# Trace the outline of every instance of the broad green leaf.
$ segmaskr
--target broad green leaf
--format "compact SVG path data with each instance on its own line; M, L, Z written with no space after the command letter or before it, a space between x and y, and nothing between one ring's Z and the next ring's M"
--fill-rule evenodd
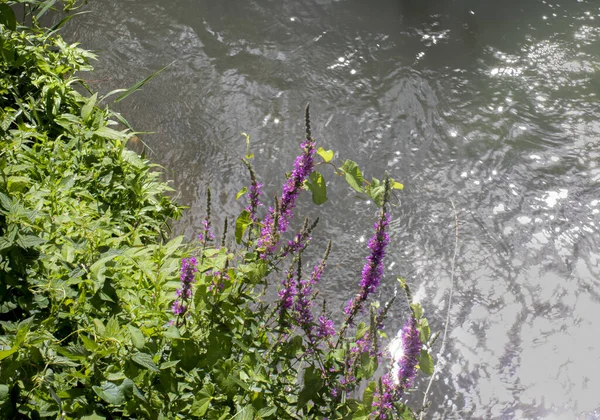
M170 368L175 366L181 361L179 360L171 360L173 361L168 361L160 365L160 370L162 370Z
M236 200L237 200L245 194L247 193L248 189L247 187L243 187L236 195Z
M419 363L419 369L424 373L428 375L432 375L434 370L434 363L433 359L429 353L425 350L421 350L420 354Z
M269 407L265 407L260 409L257 414L259 418L271 417L272 416L276 413L278 407L272 406Z
M97 386L92 387L94 391L101 399L110 404L118 406L122 405L126 400L124 395L122 391L118 386L111 382L103 382L101 387Z
M374 396L375 393L377 389L377 385L375 381L371 381L365 389L363 393L363 401L364 406L369 407L371 407L373 402Z
M375 372L378 366L377 357L373 357L367 352L363 352L360 357L360 366L359 371L362 377L367 378L371 378Z
M18 348L14 348L9 350L4 350L0 351L0 360L2 360L17 352L18 350Z
M242 409L236 413L236 415L232 417L232 420L254 420L254 417L255 411L251 404L247 405Z
M0 401L3 401L8 397L9 393L9 388L8 386L4 384L0 384Z
M103 126L94 131L93 134L94 134L100 137L116 140L125 140L129 137L128 136L127 134L119 131L114 130L105 126Z
M250 214L247 210L243 210L236 220L235 233L236 243L241 245L242 238L245 232L252 222L250 218Z
M28 186L31 181L29 177L21 176L9 176L7 182L7 190L12 193L22 191Z
M334 152L331 150L325 150L321 147L319 147L317 151L317 154L323 158L325 162L329 162L333 159L334 155Z
M346 160L342 166L342 170L345 174L345 178L348 183L352 188L358 192L364 192L363 185L364 181L363 176L358 166L354 161L350 160Z
M127 327L130 333L131 337L132 343L136 348L136 349L141 350L144 348L145 344L145 338L142 332L137 328L131 325L128 325Z
M308 186L312 193L312 199L315 204L320 205L324 203L328 200L327 196L326 183L323 176L318 172L315 171L310 174L309 179Z
M132 356L132 361L143 367L153 371L158 372L159 370L152 358L149 354L145 353L137 353Z
M303 378L304 386L299 395L297 404L298 408L303 408L319 391L323 386L323 381L320 374L319 370L314 368L313 366L308 366L304 371L304 376Z
M16 18L14 12L11 7L4 3L0 3L0 24L6 26L9 30L14 31L16 30Z
M81 417L81 420L106 420L106 417L104 416L98 415L96 411L95 410L92 414L84 416Z
M195 415L193 416L201 417L205 416L206 412L207 412L211 402L212 397L203 395L200 395L195 398L191 408L190 414Z
M81 111L81 116L84 121L87 121L89 118L96 103L97 99L97 93L94 93L82 108Z

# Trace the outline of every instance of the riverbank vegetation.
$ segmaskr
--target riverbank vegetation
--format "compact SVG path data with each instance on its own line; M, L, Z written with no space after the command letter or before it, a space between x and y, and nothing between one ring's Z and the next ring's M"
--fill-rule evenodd
M233 199L247 200L247 206L236 220L216 230L211 223L210 189L203 230L195 241L186 245L181 237L169 238L168 223L183 211L167 194L171 189L147 160L125 147L133 132L121 128L125 120L106 106L108 99L90 91L81 78L94 54L64 42L54 28L41 28L36 21L55 4L54 0L26 4L27 20L19 22L9 5L0 3L0 412L3 418L114 419L118 418L185 419L414 418L414 413L401 402L419 370L431 375L434 362L426 349L431 345L429 326L418 303L411 302L402 329L394 339L382 332L386 313L405 293L381 305L373 299L382 280L390 217L389 194L403 186L389 178L366 180L356 164L348 160L334 169L358 192L368 195L380 209L368 247L364 252L367 258L338 326L325 302L317 300L319 282L325 281L329 245L319 261L306 261L305 253L318 220L297 221L295 201L310 194L317 205L327 200L325 177L315 170L320 162L333 164L334 152L319 148L312 137L308 106L305 115L306 135L280 195L270 203L262 193L249 150L244 160L251 182ZM410 296L406 283L398 284Z

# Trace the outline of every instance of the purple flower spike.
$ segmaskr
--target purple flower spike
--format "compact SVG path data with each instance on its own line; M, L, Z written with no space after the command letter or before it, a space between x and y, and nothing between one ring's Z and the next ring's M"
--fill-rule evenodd
M293 216L293 210L298 196L305 181L313 171L314 165L314 156L316 152L314 141L310 137L300 145L304 152L296 158L294 165L294 169L283 187L283 193L280 201L278 217L275 217L275 209L269 207L269 213L265 218L261 232L261 236L258 241L258 246L265 249L261 254L261 258L265 258L273 252L278 243L278 238L279 234L286 231Z
M259 197L262 193L261 187L264 185L255 181L255 178L250 186L249 193L249 205L245 208L250 214L250 219L255 222L257 222L258 218L256 214L256 210L261 204Z
M417 366L422 345L417 327L417 322L415 318L411 317L390 344L388 348L392 361L392 370L382 378L382 388L376 393L373 405L375 409L371 414L376 419L385 419L388 411L392 408L392 404L400 398L405 390L409 389L412 385L417 373Z
M185 303L188 299L192 297L192 286L195 282L195 274L197 271L197 262L196 258L192 257L190 258L182 258L182 266L180 274L180 283L181 287L176 290L177 299L172 306L172 310L175 315L182 315L187 311L187 306Z
M385 254L385 249L389 242L389 236L386 231L390 221L390 215L382 210L380 220L374 224L375 232L374 236L368 241L368 246L371 251L363 268L360 284L360 290L356 297L348 302L344 310L347 316L352 316L362 308L362 304L366 301L370 294L374 292L380 284L383 274L383 265Z
M295 278L295 273L293 270L289 270L286 278L282 282L282 287L278 293L280 300L281 307L280 309L280 313L293 307L294 299L297 293L297 282Z
M327 318L322 314L319 318L319 324L317 330L317 337L324 339L334 336L336 334L335 327L333 321Z

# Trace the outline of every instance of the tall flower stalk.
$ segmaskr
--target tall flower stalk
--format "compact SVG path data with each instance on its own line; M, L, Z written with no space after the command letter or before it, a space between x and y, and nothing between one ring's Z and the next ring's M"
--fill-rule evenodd
M279 201L279 213L276 218L276 208L271 207L268 214L265 218L261 231L261 235L257 242L258 247L262 249L261 258L265 258L273 252L279 242L279 235L286 231L293 216L293 211L298 196L304 183L312 172L314 167L314 157L316 153L315 143L311 135L309 106L307 105L305 114L306 134L306 138L301 144L302 154L297 157L294 164L294 169L284 185L282 195Z
M375 292L380 283L383 276L385 251L390 239L387 230L390 220L390 216L387 212L387 206L391 184L389 177L386 176L384 187L384 196L380 212L379 220L374 225L375 233L368 243L370 253L364 266L362 272L359 291L353 298L349 300L344 310L346 317L339 339L341 340L343 333L348 326L351 325L357 313L362 309L364 304L370 295Z
M195 282L195 274L197 271L197 260L193 257L182 259L182 266L180 274L180 287L176 291L176 299L172 305L172 312L181 319L185 314L188 308L188 300L193 296L192 286Z
M403 394L405 390L409 389L412 385L417 373L417 366L422 345L416 319L411 316L396 337L390 344L388 348L392 361L392 368L390 372L382 377L381 382L373 403L374 410L371 414L374 419L387 419L387 414L393 407L393 403L397 401Z

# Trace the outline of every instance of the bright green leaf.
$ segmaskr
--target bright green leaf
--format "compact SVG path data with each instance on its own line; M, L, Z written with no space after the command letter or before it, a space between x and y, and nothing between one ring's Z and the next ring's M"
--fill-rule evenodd
M132 361L133 361L139 365L153 371L158 372L159 370L152 358L149 354L145 353L137 353L132 356Z
M102 399L108 403L114 405L119 406L123 404L126 400L121 389L118 386L111 382L103 382L101 387L97 386L92 387L95 393Z
M82 108L81 111L81 116L84 121L87 121L89 118L96 103L97 99L97 93L93 94Z
M317 154L323 158L325 162L329 162L333 159L334 155L334 152L331 150L325 150L321 147L319 147L317 151Z
M250 212L243 210L236 220L235 233L236 243L239 244L241 243L243 235L252 222L250 216Z
M247 187L243 187L236 195L236 200L237 200L245 194L247 193L248 189Z
M327 195L326 184L323 176L318 172L315 171L310 174L309 179L308 186L312 193L312 199L315 204L320 205L324 203L328 200Z
M419 369L424 373L427 375L432 375L434 371L434 363L433 359L429 353L425 350L421 350L420 354L419 363Z
M352 188L358 192L364 192L363 185L364 181L363 176L358 166L354 161L350 160L346 160L342 166L342 170L345 174L345 178L348 183Z

